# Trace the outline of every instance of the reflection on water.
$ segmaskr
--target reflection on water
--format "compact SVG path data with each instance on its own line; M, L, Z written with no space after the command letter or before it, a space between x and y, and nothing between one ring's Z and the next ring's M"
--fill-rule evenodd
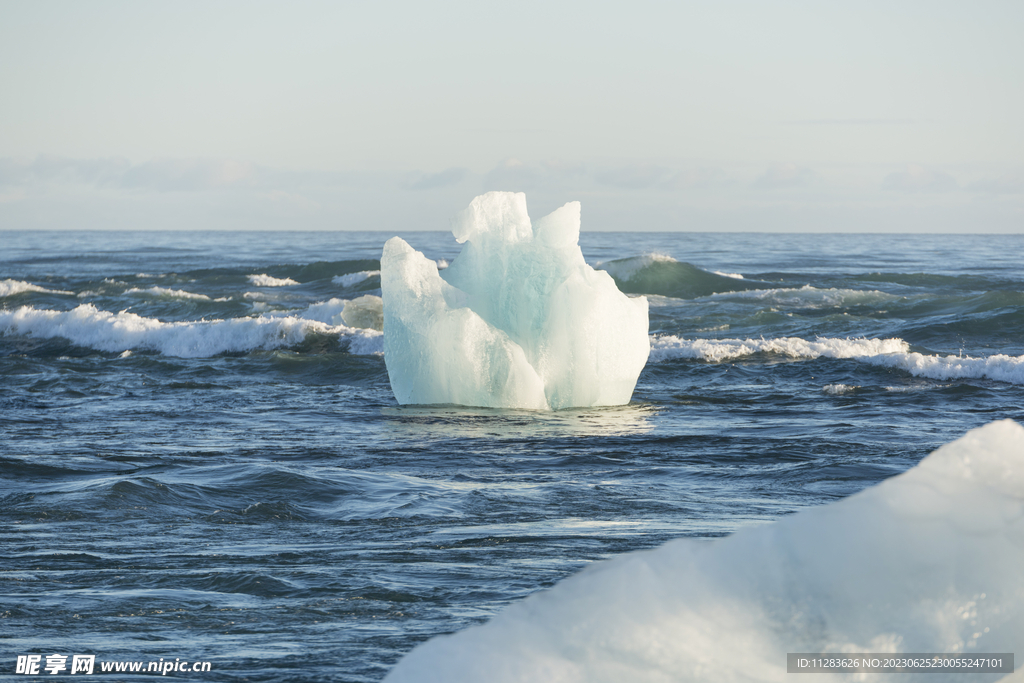
M537 411L471 407L451 405L417 405L381 408L381 415L395 437L406 435L415 439L483 438L494 439L554 438L580 436L622 436L649 433L654 427L654 419L662 409L648 404L633 403L625 406L597 407L556 411Z

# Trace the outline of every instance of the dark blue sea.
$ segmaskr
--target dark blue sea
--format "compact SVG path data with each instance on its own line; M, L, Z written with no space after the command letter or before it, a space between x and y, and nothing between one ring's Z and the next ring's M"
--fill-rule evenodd
M932 450L973 428L1001 418L1024 419L1024 235L907 235L584 233L580 241L587 261L609 271L627 294L649 296L652 354L628 406L540 413L446 406L399 407L381 354L379 257L388 234L371 232L7 232L0 233L0 676L14 675L18 655L94 655L99 661L205 661L211 671L167 676L202 681L380 681L401 657L422 641L478 622L596 561L682 537L711 538L840 499L909 469ZM407 233L403 238L443 266L461 249L448 233Z

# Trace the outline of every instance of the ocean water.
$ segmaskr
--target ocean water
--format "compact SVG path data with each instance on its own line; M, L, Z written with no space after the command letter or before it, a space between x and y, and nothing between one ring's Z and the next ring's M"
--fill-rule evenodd
M681 537L712 538L840 499L907 470L936 447L992 420L1024 417L1024 236L582 233L586 259L611 272L625 292L650 298L652 356L627 407L537 413L442 406L398 407L390 391L375 308L383 233L202 233L0 232L0 637L5 645L0 676L13 675L17 654L95 654L98 661L209 660L212 669L194 679L378 681L417 643L479 622L593 562ZM409 233L402 237L444 265L460 248L448 233Z

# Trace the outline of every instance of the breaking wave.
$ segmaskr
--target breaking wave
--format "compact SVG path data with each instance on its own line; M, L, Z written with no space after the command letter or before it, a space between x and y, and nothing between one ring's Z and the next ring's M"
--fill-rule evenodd
M692 299L718 293L751 290L765 287L767 283L745 280L741 275L710 272L662 254L647 254L642 256L618 259L597 264L596 268L607 271L612 277L622 292L634 294L649 294L686 299Z
M68 311L40 310L28 305L14 310L0 310L0 331L7 335L18 335L34 338L65 338L77 345L102 351L119 353L128 350L146 350L183 358L209 357L221 354L275 349L299 345L309 334L332 335L348 342L348 352L358 354L382 354L381 333L377 330L352 327L342 324L332 324L292 315L250 317L192 322L164 322L125 311L116 313L100 310L91 304L84 304Z
M733 299L756 300L770 305L809 308L834 308L844 306L862 306L881 305L904 298L876 290L863 290L839 288L817 288L810 285L805 285L798 288L776 288L718 293L709 296L716 299Z
M0 298L28 292L50 293L52 294L73 295L74 293L69 291L48 289L31 283L12 279L0 280Z
M253 285L263 287L276 287L298 285L299 282L290 278L278 278L270 276L266 274L253 274L246 277Z
M332 282L343 287L350 287L365 281L372 277L380 277L380 270L366 270L333 277Z
M821 338L811 341L793 337L770 339L697 339L689 340L670 335L652 337L651 361L657 362L678 358L696 359L711 362L721 362L759 354L776 354L792 358L809 359L824 357L840 359L874 357L887 354L906 354L909 350L909 345L901 339L837 339Z
M124 294L139 295L149 295L157 297L179 299L201 300L210 301L210 297L205 295L182 290L178 290L155 286L143 289L139 288L131 288L125 291Z
M822 357L838 359L852 359L872 365L902 370L914 376L940 380L963 379L987 379L1016 384L1024 384L1024 356L994 355L986 357L975 357L956 355L929 355L910 351L909 343L901 339L854 339L820 338L812 341L794 337L766 339L685 339L671 335L652 337L651 362L662 362L674 359L693 359L716 363L762 354L774 354L795 359L812 359Z

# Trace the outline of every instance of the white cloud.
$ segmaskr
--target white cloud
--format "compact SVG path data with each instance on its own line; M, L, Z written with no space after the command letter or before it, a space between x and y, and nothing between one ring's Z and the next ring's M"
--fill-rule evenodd
M122 158L75 159L45 155L41 155L30 161L0 158L0 186L37 186L41 184L58 185L82 185L163 191L195 191L256 182L261 172L252 164L233 160L181 159L156 160L134 165Z
M768 167L735 163L718 167L680 160L631 160L585 164L577 160L506 159L484 174L455 166L433 173L392 170L283 170L226 160L158 160L135 164L118 158L78 159L39 157L30 161L0 160L0 229L164 229L445 230L451 217L476 194L491 189L527 191L538 216L574 199L584 201L585 230L905 230L957 231L983 224L991 231L1019 231L1024 219L1024 176L1019 167L957 166L968 192L939 192L934 189L959 187L946 172L919 167L898 168L886 181L887 193L880 191L878 165L824 165L817 171L791 163Z
M0 190L0 204L14 202L24 199L26 196L25 190L21 189L13 189L9 190Z
M1024 193L1024 171L1015 171L1017 172L1008 173L996 178L987 179L973 183L967 186L967 189L976 192L996 194L1017 194Z
M44 183L69 183L104 184L119 179L130 166L128 160L121 158L75 159L46 155L40 155L30 161L7 158L0 159L0 186L23 186Z
M197 191L252 183L258 179L259 171L254 165L233 160L165 159L134 165L127 169L120 178L120 185L125 188L161 191Z
M882 189L901 192L918 192L943 193L957 190L959 186L956 180L949 174L943 171L932 169L917 165L908 165L905 170L893 172L886 176L882 182Z
M508 158L501 162L484 176L484 185L486 190L523 191L535 187L544 175L546 170L543 166L532 164L528 165L515 158Z
M595 179L601 184L624 189L645 189L665 185L674 177L675 173L670 169L657 165L643 164L607 169L595 173Z
M263 197L273 202L289 205L306 212L319 210L322 206L317 202L297 193L288 192L281 190L274 190L262 194Z
M721 168L703 167L681 170L663 165L649 164L635 164L600 169L593 174L593 180L599 184L619 189L633 190L652 189L670 191L694 188L704 188L727 182L728 176Z
M425 174L421 172L410 174L402 184L405 189L414 190L429 190L453 186L462 182L469 174L469 170L461 167L453 167L433 174Z
M669 186L675 189L698 188L706 188L715 185L725 184L730 182L728 174L723 169L714 167L702 167L681 171L675 174L669 182Z
M914 119L888 118L848 118L844 119L840 118L832 118L830 119L805 119L785 121L784 125L807 126L873 126L912 125L918 123Z
M814 171L808 168L799 166L793 163L788 163L771 166L752 183L755 188L769 190L799 187L808 185L816 179L817 175Z

